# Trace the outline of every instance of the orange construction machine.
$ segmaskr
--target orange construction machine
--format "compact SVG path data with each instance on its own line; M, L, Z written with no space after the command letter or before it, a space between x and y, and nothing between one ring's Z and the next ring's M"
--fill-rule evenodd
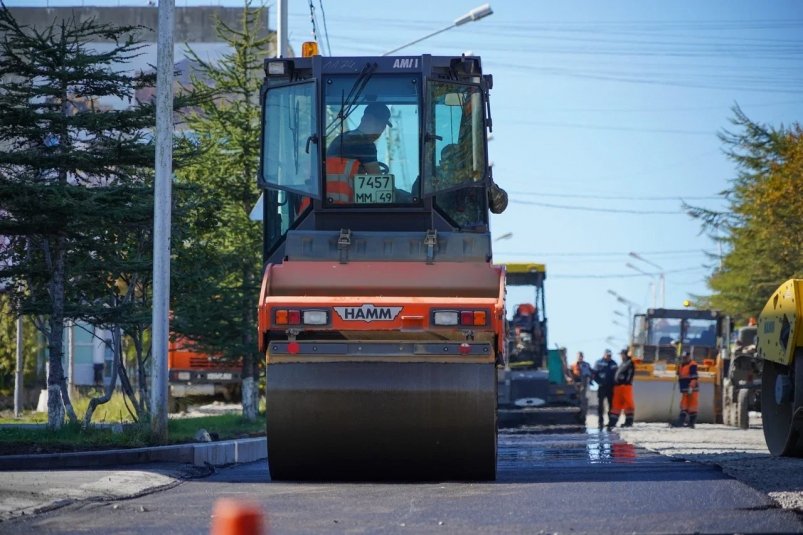
M478 57L312 57L265 60L261 170L266 265L258 305L258 346L266 355L268 463L272 479L432 479L494 480L496 469L496 367L505 347L504 268L492 264L488 211L503 211L507 195L492 182L487 155L491 77L483 74Z
M169 403L171 412L175 412L191 398L221 395L228 401L240 396L241 382L241 363L226 361L217 356L191 351L180 339L169 342L168 353L169 391Z

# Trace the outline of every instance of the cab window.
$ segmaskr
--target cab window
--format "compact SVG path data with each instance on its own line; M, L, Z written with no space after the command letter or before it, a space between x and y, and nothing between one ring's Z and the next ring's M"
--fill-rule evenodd
M275 87L268 90L265 97L265 122L263 136L263 144L262 181L268 186L279 189L319 198L319 167L317 125L317 115L315 105L315 82Z
M424 196L472 185L484 184L487 175L486 154L486 135L481 91L480 86L436 81L430 81L428 85L429 97L425 127Z
M416 204L420 202L419 178L420 82L418 77L406 75L374 75L365 72L358 75L325 77L324 88L325 159L324 204L330 206Z

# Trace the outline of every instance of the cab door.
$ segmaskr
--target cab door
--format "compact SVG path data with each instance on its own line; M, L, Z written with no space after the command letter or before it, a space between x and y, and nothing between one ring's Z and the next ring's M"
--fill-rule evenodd
M317 102L317 82L311 81L269 87L263 94L262 156L260 164L259 183L265 190L264 204L265 252L266 256L277 247L300 214L310 206L310 199L321 199L320 175L321 171L319 140L319 116Z

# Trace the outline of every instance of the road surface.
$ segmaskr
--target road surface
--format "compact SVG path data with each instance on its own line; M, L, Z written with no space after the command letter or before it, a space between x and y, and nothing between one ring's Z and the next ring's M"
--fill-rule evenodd
M712 533L754 533L803 532L803 521L797 512L781 510L765 495L723 474L718 467L674 459L624 443L615 433L575 430L571 432L504 432L499 435L498 480L492 483L387 484L297 483L271 482L263 461L222 469L207 477L188 480L133 499L105 501L80 501L34 516L19 517L0 523L0 533L181 533L192 534L208 532L212 505L220 497L252 499L260 504L268 518L272 533L563 533Z

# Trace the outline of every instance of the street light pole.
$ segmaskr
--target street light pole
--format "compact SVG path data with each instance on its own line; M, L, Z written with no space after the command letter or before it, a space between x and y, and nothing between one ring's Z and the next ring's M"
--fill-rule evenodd
M464 15L456 19L453 24L424 36L415 40L383 53L382 56L387 56L417 43L444 32L467 23L479 20L493 14L493 11L490 4L486 3L471 10Z
M608 288L607 293L615 297L618 302L623 304L627 307L628 315L628 327L629 331L627 335L628 340L632 340L633 332L634 322L633 313L634 309L638 311L638 304L622 296L613 290Z
M665 272L664 268L659 265L644 258L638 254L634 252L630 252L629 255L630 256L647 264L659 270L658 274L660 287L661 307L664 308L665 306Z
M657 287L651 281L650 285L651 287L651 307L657 307L658 305ZM655 277L657 274L647 272L628 262L625 266L637 272L650 277Z

